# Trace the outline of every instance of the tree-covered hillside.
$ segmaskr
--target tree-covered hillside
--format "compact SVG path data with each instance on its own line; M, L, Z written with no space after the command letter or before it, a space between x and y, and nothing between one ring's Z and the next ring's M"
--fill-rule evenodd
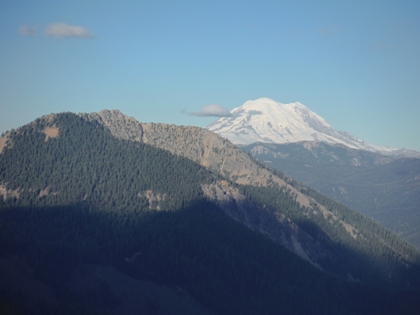
M58 136L54 138L48 137L45 133L46 128L52 128L44 124L44 120L38 120L32 125L10 133L10 149L6 148L1 155L1 174L0 181L10 191L15 191L19 197L3 198L6 206L27 205L61 205L81 201L101 206L106 210L122 210L127 212L144 208L153 197L157 198L161 209L177 209L200 196L200 184L210 180L211 176L190 160L173 155L168 152L140 143L117 140L95 123L86 123L74 114L59 114L52 125L58 130ZM173 194L177 198L170 198Z
M0 162L0 314L218 314L373 314L415 313L418 309L419 279L418 252L370 220L275 172L269 174L287 181L287 187L241 185L186 158L138 141L117 139L105 127L94 120L88 121L70 113L47 116L3 136ZM314 255L306 261L281 244L281 235L286 237L306 255ZM314 203L305 208L293 194L306 195ZM218 190L213 199L209 197L208 189ZM308 251L308 244L313 244L313 253ZM288 234L278 228L293 231Z

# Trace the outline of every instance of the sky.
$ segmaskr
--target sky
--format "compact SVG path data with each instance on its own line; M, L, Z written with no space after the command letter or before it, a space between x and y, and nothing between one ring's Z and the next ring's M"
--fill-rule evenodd
M19 127L49 113L72 112L95 112L104 109L117 109L141 122L157 122L205 127L220 116L250 100L267 97L282 103L300 102L324 118L334 129L346 131L370 143L420 151L420 1L355 0L351 1L246 1L199 1L123 1L82 1L0 0L0 133Z

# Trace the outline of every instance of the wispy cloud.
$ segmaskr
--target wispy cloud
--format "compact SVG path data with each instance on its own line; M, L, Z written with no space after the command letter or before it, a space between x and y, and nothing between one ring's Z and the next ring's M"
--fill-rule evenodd
M204 105L199 111L195 112L186 112L190 115L195 116L203 116L210 117L208 116L217 117L227 117L232 115L229 110L217 104L210 104L208 105Z
M27 25L21 25L19 28L19 33L24 36L35 36L36 34L37 27L31 27Z
M337 26L333 25L330 26L321 28L318 31L321 35L329 37L336 35L340 30Z
M74 25L74 26L66 24L67 23L55 23L47 26L45 30L45 34L48 36L56 38L73 38L90 39L95 37L90 31L83 27Z

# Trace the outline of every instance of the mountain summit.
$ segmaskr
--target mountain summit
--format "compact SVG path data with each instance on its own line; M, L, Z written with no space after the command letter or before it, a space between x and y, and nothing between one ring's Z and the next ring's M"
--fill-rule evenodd
M390 154L399 150L384 146L380 146L368 143L346 132L334 130L322 117L308 109L306 106L298 102L286 104L280 103L268 98L259 98L261 99L247 101L242 106L235 108L231 111L232 116L220 118L206 128L239 145L245 145L257 142L282 144L283 143L291 143L305 141L319 141L334 145L339 144L350 148Z

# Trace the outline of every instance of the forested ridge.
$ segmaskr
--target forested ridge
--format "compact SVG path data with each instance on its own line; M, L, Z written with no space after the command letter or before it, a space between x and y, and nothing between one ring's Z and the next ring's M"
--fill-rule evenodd
M105 210L111 210L114 206L129 212L146 202L145 197L138 196L139 192L150 190L156 193L167 194L169 197L162 201L162 208L167 209L177 209L189 200L199 197L199 184L208 181L210 177L203 169L188 159L173 155L166 151L144 144L115 139L100 126L94 123L86 123L74 114L62 114L57 117L56 124L60 134L59 138L50 138L45 142L46 136L42 131L45 127L39 119L34 125L18 132L22 135L13 138L13 147L9 150L5 150L1 156L2 160L0 181L8 183L8 189L19 190L19 198L6 198L7 205L25 205L29 203L43 205L65 204L79 200L84 200L102 204ZM177 198L169 198L172 194ZM42 195L41 190L47 190Z
M2 195L0 199L0 264L16 271L16 278L2 281L0 312L14 314L135 314L168 314L156 297L139 297L136 305L129 298L131 287L122 285L125 295L117 292L115 282L101 278L99 286L93 286L92 266L109 266L133 279L154 283L173 289L178 300L174 305L184 305L187 295L202 305L182 309L177 313L252 314L396 314L415 314L418 309L419 281L418 252L372 221L304 186L289 182L337 215L336 230L324 219L298 204L295 199L272 187L243 186L229 182L252 203L277 215L283 214L295 222L312 237L323 243L335 256L327 273L300 258L265 235L251 230L228 216L214 203L206 199L201 188L203 184L211 184L225 178L200 166L188 159L140 142L116 139L100 124L85 121L72 113L62 113L50 119L43 118L8 134L6 144L0 155L0 180ZM353 222L366 242L343 232L342 222ZM36 288L43 288L46 293L34 302L28 301ZM349 280L344 271L350 268L359 279ZM53 128L59 132L55 137L47 137L46 128ZM86 282L74 284L75 274ZM18 277L23 285L15 287ZM399 255L395 255L395 247L400 249ZM384 273L394 280L386 279Z

